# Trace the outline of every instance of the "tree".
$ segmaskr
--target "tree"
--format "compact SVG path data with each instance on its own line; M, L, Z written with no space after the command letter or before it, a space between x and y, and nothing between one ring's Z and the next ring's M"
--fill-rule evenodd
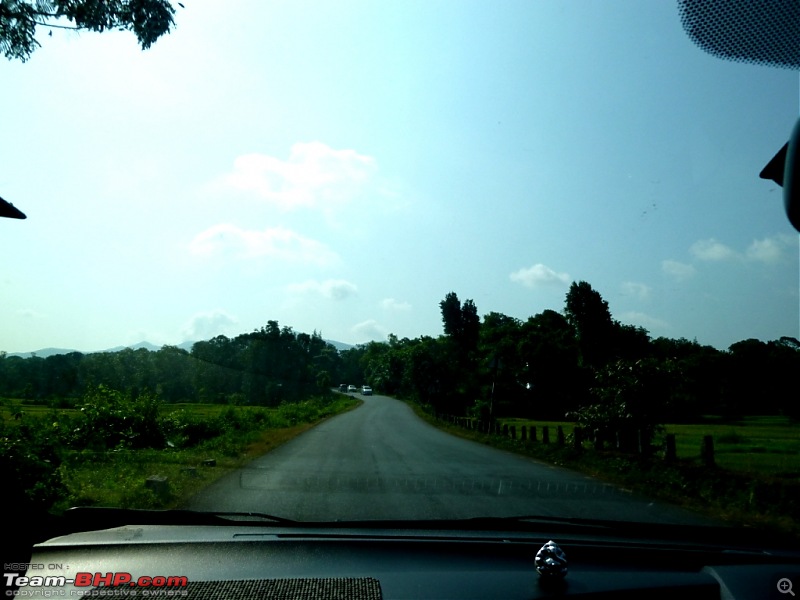
M565 315L568 321L575 329L583 363L585 366L598 367L603 366L611 357L613 351L614 323L607 303L597 291L593 289L589 283L582 281L577 283L573 282L567 294L566 299Z
M457 390L458 385L459 373L455 364L447 358L447 354L442 339L434 339L427 336L422 336L409 345L406 354L405 384L409 389L412 398L424 404L431 404L437 411L447 413L461 413L464 408Z
M477 308L472 299L467 299L462 306L461 319L461 344L466 351L471 352L477 349L480 329L480 319L478 315Z
M170 31L174 25L173 17L175 9L169 0L0 0L0 50L9 60L18 59L24 62L28 60L35 49L41 45L36 38L37 27L49 28L51 35L53 28L102 32L110 30L130 31L134 33L142 49L147 49L159 38Z
M444 329L445 334L457 344L460 352L464 356L476 350L479 336L480 322L476 305L470 298L464 302L463 306L455 292L449 292L440 304Z
M619 323L618 321L614 321L613 324L614 335L613 340L613 349L615 354L618 358L634 360L652 355L651 341L647 330L641 327Z
M455 292L451 292L446 295L444 300L440 302L444 332L447 335L455 338L459 336L462 329L462 313L460 300Z
M766 343L756 339L743 340L730 345L727 361L726 390L724 400L729 413L736 415L749 414L787 414L797 416L800 412L795 394L797 374L800 370L800 351L796 350L790 338L783 339Z
M574 329L563 315L552 310L546 310L528 319L522 326L518 347L519 358L524 362L523 379L530 386L532 405L529 415L538 418L562 419L566 413L576 407L586 394L589 387L587 370L579 368L579 351Z
M614 442L621 451L636 451L639 439L647 446L656 432L662 429L665 415L669 409L670 391L675 385L676 375L672 361L660 362L652 357L634 361L622 359L609 363L597 371L593 390L594 402L579 409L570 415L579 425L592 431L599 431L600 440ZM641 448L645 453L648 448Z
M440 304L445 335L442 346L443 357L459 376L451 378L451 390L454 400L450 403L453 411L458 411L472 404L480 393L480 388L476 362L481 323L475 303L469 298L462 305L455 292L449 292Z

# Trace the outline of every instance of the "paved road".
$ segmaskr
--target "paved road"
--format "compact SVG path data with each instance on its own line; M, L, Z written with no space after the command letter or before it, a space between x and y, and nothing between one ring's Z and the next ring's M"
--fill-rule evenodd
M300 520L425 519L528 515L559 516L675 523L704 523L698 517L670 506L660 505L574 472L555 467L446 434L419 419L405 403L383 396L370 396L356 410L334 417L210 486L192 499L186 508L197 510L263 512Z

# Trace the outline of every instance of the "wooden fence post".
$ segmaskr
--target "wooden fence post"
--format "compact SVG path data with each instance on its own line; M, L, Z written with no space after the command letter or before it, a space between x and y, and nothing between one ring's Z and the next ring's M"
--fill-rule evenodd
M545 444L549 444L549 430L548 426L543 426L542 429L542 443Z
M557 425L557 444L562 447L565 443L565 437L564 435L563 428L560 424L558 427Z
M508 424L503 424L502 429L502 433L503 437L508 437L509 433L509 428Z
M575 426L573 430L573 442L575 450L579 450L582 448L583 436L583 430L581 427Z
M531 425L533 426L530 426L530 433L529 437L531 442L536 442L537 440L537 430L536 426Z
M705 465L711 467L715 465L714 451L713 438L711 435L705 435L703 438L703 445L701 451L701 456Z
M516 427L515 425L511 425L510 428L510 434L512 439L516 439Z
M521 440L524 442L528 441L527 440L527 429L525 425L521 425Z
M646 457L650 456L652 452L652 448L650 435L645 429L639 429L638 432L638 450L641 456Z
M667 462L673 462L677 459L676 450L676 445L675 434L671 433L666 435L665 440L665 451L664 460Z

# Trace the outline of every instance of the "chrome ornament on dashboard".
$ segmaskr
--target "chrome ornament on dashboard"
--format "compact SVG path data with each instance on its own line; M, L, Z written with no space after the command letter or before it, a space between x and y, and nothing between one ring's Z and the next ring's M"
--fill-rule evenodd
M567 561L565 553L553 540L546 542L537 553L535 559L536 570L540 576L547 578L564 578L567 574Z

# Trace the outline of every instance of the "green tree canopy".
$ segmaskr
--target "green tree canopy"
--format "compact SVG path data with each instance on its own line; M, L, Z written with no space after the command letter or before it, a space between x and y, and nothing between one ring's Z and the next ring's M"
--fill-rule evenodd
M587 366L600 367L608 361L613 350L611 341L614 333L614 323L607 303L597 291L586 281L572 283L566 297L565 315L569 324L575 328L583 364Z
M466 300L462 305L456 293L451 291L440 303L445 334L457 344L461 352L465 355L476 350L479 338L480 322L476 305L471 299Z
M42 27L52 32L52 28L102 32L110 30L132 31L143 49L147 49L159 38L170 31L174 25L175 8L169 0L0 0L0 51L9 59L28 60L35 49L41 45L36 38L37 28Z

